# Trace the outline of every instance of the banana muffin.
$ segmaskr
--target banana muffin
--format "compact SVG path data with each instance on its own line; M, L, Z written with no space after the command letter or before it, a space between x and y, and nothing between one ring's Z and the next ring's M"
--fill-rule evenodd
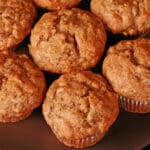
M80 9L74 8L68 11L68 9L52 12L45 13L37 23L33 29L31 33L31 43L29 47L29 51L35 63L43 70L55 73L61 74L70 72L75 71L79 71L88 69L94 67L99 61L103 53L105 47L106 39L106 34L102 23L97 17L90 13Z
M46 84L45 83L45 78L43 74L36 65L32 63L26 55L17 55L14 53L10 51L0 51L0 122L16 122L24 119L28 117L32 112L32 111L40 105L43 99Z
M150 112L150 39L149 39L139 38L141 39L132 40L128 40L122 41L115 45L109 48L107 55L103 63L103 73L104 75L112 86L115 92L116 91L120 96L120 102L122 107L126 110L131 112L144 113Z
M112 31L114 33L120 33L126 35L138 35L143 34L150 33L150 0L91 0L91 11L102 19L108 30Z
M0 0L0 50L11 48L13 48L17 45L30 33L34 20L36 16L36 10L34 6L31 1L32 0Z
M57 10L66 8L70 8L75 6L81 2L81 0L33 0L37 6L42 7L40 8L44 8L50 10Z
M118 99L117 95L114 93L102 76L96 74L89 71L81 71L83 72L65 74L55 81L52 84L49 88L44 101L43 107L43 114L47 123L51 128L54 133L60 142L64 143L65 145L70 146L77 148L81 148L86 147L93 145L102 139L111 126L117 118L119 112Z

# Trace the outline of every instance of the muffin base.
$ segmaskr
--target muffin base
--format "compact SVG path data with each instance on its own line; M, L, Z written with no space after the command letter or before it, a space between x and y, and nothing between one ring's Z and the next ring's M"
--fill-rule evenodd
M144 101L134 100L127 98L123 96L119 96L119 100L121 107L125 110L129 112L136 113L150 113L150 101L146 100Z
M25 112L21 114L18 116L8 116L10 117L3 115L2 117L0 114L0 122L5 123L12 123L21 121L26 119L32 114L33 110L32 110Z
M61 142L70 147L79 148L84 148L94 145L98 142L103 138L105 134L95 134L95 135L84 137L86 138L76 139L72 139L68 140L70 139L61 138L57 136L57 139Z

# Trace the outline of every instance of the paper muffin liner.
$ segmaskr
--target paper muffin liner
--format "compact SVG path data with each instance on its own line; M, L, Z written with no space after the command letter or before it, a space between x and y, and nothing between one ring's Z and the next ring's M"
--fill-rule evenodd
M149 113L150 111L150 101L147 100L143 101L135 100L127 98L123 96L119 96L119 99L121 107L125 110L129 112L138 113Z
M63 143L68 146L76 148L85 148L93 145L100 141L104 136L106 134L94 134L96 135L89 136L85 138L77 139L72 140L74 139L69 140L67 139L62 139L58 137L57 137L59 141Z

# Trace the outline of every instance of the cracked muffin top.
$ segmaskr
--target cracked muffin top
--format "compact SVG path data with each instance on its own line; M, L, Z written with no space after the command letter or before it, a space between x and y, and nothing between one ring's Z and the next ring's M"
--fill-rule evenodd
M43 106L43 114L46 120L59 140L67 145L70 145L70 141L77 140L81 140L86 138L97 134L103 137L108 129L117 118L119 109L118 104L118 100L116 95L108 85L102 76L96 74L89 71L81 71L83 72L65 74L55 81L52 84L48 90Z
M33 0L37 6L42 7L40 8L44 8L50 10L58 10L64 8L70 8L74 6L75 6L81 2L81 0Z
M109 48L107 55L103 63L103 73L105 77L106 77L113 88L119 95L129 98L129 99L145 101L143 100L150 100L150 39L146 39L142 38L141 39L133 40L127 41L129 40L122 41L115 45Z
M106 39L106 34L102 23L97 17L90 13L86 11L74 8L70 10L62 10L54 12L50 12L43 15L37 24L36 24L31 33L31 43L29 47L30 54L33 58L34 62L43 70L47 71L61 74L66 73L73 71L85 70L95 66L100 59L103 53L105 45Z
M0 50L11 48L15 47L17 45L28 35L30 31L36 15L36 11L35 8L32 3L31 0L0 0Z
M113 32L114 33L121 33L125 35L136 35L144 33L150 33L150 0L91 0L91 11L102 19L107 28Z
M0 122L15 122L24 119L30 115L35 108L39 106L42 102L45 90L45 79L43 74L36 65L31 62L29 58L25 55L17 55L14 53L10 51L0 51Z

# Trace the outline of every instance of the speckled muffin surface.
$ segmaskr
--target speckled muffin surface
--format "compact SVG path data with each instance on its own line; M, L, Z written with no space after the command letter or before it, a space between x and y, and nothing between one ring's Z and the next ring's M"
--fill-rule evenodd
M91 11L102 19L105 24L109 30L110 30L114 33L121 33L125 35L136 35L144 33L150 33L150 1L148 0L91 0Z
M93 67L97 64L101 57L103 53L105 45L106 39L106 34L102 24L98 18L90 13L86 11L75 8L69 10L66 9L55 12L45 13L37 24L36 24L31 33L31 43L29 47L30 54L33 58L34 62L43 70L47 71L62 74L60 73L65 73L73 71L85 70L89 68Z
M128 98L131 99L139 101L149 101L150 103L150 39L145 39L140 39L128 41L122 41L116 45L113 46L109 48L108 53L104 61L103 66L103 73L104 75L112 86L115 91L120 95Z
M44 8L50 10L57 10L66 8L70 8L75 6L81 2L81 0L33 0L37 6L42 7L40 8Z
M58 139L66 145L76 147L76 148L87 147L94 144L103 138L106 133L111 125L113 124L116 119L118 115L119 110L118 105L118 100L116 95L108 85L106 81L99 75L88 71L82 71L84 72L64 74L51 85L46 95L43 106L43 114L48 124L51 128L55 134Z
M32 63L26 55L16 55L15 53L6 51L1 51L0 54L0 122L14 122L22 120L29 116L35 108L39 106L42 102L45 90L45 79L43 74L36 65Z
M1 50L14 47L17 45L29 34L33 23L36 15L36 12L35 8L32 3L31 0L0 0L0 50Z

